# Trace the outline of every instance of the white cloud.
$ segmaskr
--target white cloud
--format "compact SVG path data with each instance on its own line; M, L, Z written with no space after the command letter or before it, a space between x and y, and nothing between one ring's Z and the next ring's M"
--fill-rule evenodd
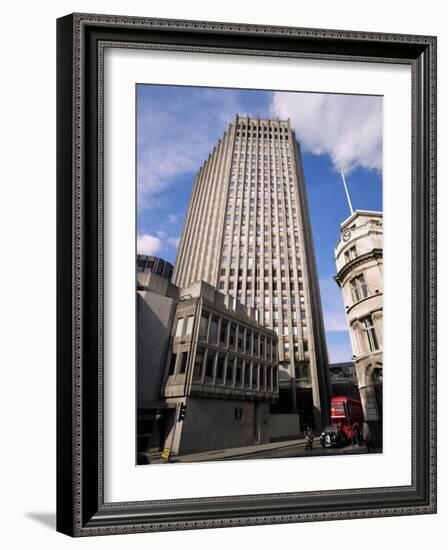
M186 127L178 122L179 113L175 105L171 107L172 112L158 110L156 106L151 105L143 109L139 115L138 128L139 153L137 174L138 180L139 202L144 196L149 202L143 206L150 206L151 196L156 195L168 187L171 181L178 175L198 168L204 155L199 156L199 151L203 150L203 146L195 136L186 136Z
M380 170L382 166L382 140L383 122L382 97L333 94L313 94L274 92L270 108L272 116L284 119L289 118L303 149L315 154L328 154L335 168L348 172L359 166L368 169L375 169Z
M181 215L179 214L169 214L168 217L168 222L173 224L178 222L180 218Z
M156 207L157 203L153 200L176 181L177 177L189 172L196 173L231 122L241 110L237 92L231 94L229 91L198 88L192 88L173 95L173 101L161 100L156 94L141 101L138 112L138 160L137 171L138 203L139 209ZM174 222L174 218L169 218L169 222ZM175 92L167 89L168 94Z
M137 254L153 255L161 249L161 242L160 238L146 234L137 236Z
M167 245L176 248L178 247L180 241L180 237L173 237L169 236L166 232L162 230L157 230L159 231L156 231L157 238L159 239L161 248L165 248Z

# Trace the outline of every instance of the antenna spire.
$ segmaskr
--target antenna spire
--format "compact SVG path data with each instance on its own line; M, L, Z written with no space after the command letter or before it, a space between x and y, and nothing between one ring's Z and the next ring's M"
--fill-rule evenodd
M341 169L340 174L341 174L344 187L347 198L347 199L351 214L353 214L354 213L350 197L348 190L347 184L345 179L343 171Z

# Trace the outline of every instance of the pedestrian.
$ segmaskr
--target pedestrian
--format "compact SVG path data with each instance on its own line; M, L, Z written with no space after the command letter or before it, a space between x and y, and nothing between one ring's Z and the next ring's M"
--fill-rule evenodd
M305 450L312 450L313 440L313 434L311 428L308 426L304 433L306 442Z
M337 443L338 447L342 447L344 442L343 438L344 438L342 427L339 425L337 428L337 435L336 433Z
M359 434L358 436L359 429L359 425L356 421L353 425L352 432L352 447L356 447L354 446L357 445L359 446Z
M367 452L369 452L373 449L371 433L370 428L367 422L364 421L362 430L363 438L366 444Z

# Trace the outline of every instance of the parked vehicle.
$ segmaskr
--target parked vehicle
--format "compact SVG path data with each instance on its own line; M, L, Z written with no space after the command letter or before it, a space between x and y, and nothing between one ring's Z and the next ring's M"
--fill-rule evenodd
M343 430L333 426L327 426L321 434L320 441L322 448L337 447L342 447L347 444L347 439Z
M345 397L333 397L331 400L331 407L330 411L331 415L331 424L335 429L340 428L344 433L345 437L348 442L352 441L353 435L353 426L362 426L364 419L362 405L360 401Z

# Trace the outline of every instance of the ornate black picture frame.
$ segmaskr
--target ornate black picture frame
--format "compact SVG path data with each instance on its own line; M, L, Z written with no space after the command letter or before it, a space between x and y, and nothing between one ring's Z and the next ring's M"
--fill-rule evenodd
M436 117L436 37L171 20L84 14L73 14L57 21L57 158L58 299L57 448L57 530L72 536L82 536L294 522L436 513ZM412 263L412 483L407 486L237 496L153 501L149 493L146 501L110 503L104 501L103 480L103 199L102 166L103 141L102 94L104 45L111 42L126 48L152 47L174 51L206 52L351 61L408 64L412 70Z

